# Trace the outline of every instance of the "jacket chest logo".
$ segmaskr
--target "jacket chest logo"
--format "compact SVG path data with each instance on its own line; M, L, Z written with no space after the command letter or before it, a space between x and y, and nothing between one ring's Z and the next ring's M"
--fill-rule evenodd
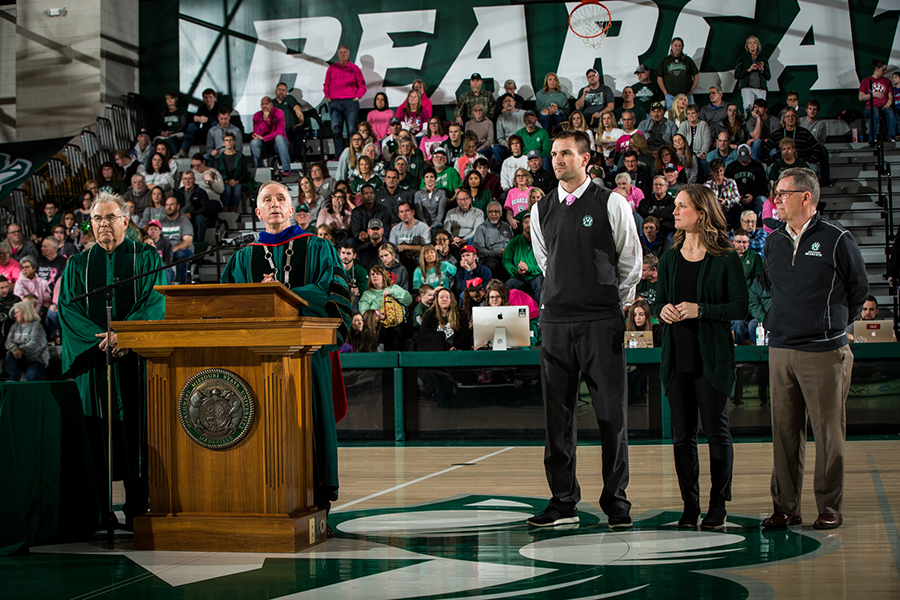
M822 257L822 253L820 251L820 242L814 242L811 246L810 250L805 253L806 256L818 257Z
M588 215L583 218L583 226L586 227L591 227L593 223L593 219L592 216Z

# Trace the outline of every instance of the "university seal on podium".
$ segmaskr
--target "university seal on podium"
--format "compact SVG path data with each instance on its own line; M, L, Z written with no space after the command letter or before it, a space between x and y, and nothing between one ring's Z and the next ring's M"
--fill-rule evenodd
M255 413L255 402L252 390L245 380L231 371L215 368L203 370L194 375L185 383L178 401L178 416L184 430L194 442L208 449L219 450L228 448L238 443L249 431L253 424Z

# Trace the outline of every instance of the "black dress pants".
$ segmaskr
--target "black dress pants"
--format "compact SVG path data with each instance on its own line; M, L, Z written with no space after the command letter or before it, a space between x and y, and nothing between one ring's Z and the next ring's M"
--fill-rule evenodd
M676 373L666 392L670 406L672 423L675 466L682 498L685 503L699 501L699 462L697 448L698 426L698 412L709 445L711 477L710 504L716 504L731 500L731 490L733 463L733 449L728 420L728 395L713 388L702 375Z
M541 374L546 420L546 435L544 464L547 478L552 494L550 505L566 510L574 508L581 498L576 472L577 428L576 423L580 376L584 378L590 393L601 435L603 489L599 502L601 509L608 514L616 507L631 509L625 492L629 479L627 421L627 379L624 349L624 317L617 317L592 321L564 323L542 322Z

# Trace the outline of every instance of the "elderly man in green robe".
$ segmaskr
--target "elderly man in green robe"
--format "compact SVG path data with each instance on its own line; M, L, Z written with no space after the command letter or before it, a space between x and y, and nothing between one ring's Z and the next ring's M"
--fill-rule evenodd
M105 294L96 294L77 301L72 298L112 283L115 279L122 280L163 267L156 248L125 238L130 216L128 207L120 196L102 191L94 200L90 210L93 233L97 242L88 250L70 257L60 282L59 311L63 337L62 356L64 372L74 378L78 387L89 432L97 479L102 482L107 471L107 376L105 352L109 342L113 358L113 402L112 409L113 431L113 480L123 480L126 497L123 508L127 529L134 518L148 511L145 361L136 354L117 347L117 336L113 331L107 341ZM112 304L112 321L164 319L164 297L153 289L155 285L166 285L165 274L161 271L115 289ZM107 495L107 485L98 491L101 502Z
M337 333L337 345L324 347L312 355L314 448L314 500L319 509L329 510L332 501L337 499L338 479L336 421L342 419L347 409L336 351L347 337L351 316L351 300L344 270L337 251L331 243L305 231L301 227L291 224L293 210L289 190L279 182L271 181L262 184L257 199L256 213L266 230L260 234L259 241L236 252L226 266L221 278L221 283L281 282L310 304L301 311L301 316L338 318L342 321Z

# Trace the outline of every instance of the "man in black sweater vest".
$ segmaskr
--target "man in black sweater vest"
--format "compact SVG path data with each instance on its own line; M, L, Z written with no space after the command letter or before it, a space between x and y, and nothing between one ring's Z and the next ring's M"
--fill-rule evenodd
M541 297L541 325L542 329L541 374L546 420L545 469L552 496L544 512L528 520L531 526L544 527L578 522L576 504L581 500L580 488L575 475L576 443L575 424L580 375L584 378L591 395L601 434L603 490L598 504L608 517L610 529L631 528L630 507L625 491L629 480L626 411L627 402L623 304L630 304L641 275L642 251L630 206L622 196L593 184L585 171L591 157L589 137L578 130L561 132L553 141L551 160L559 185L532 207L532 243L536 260L546 275Z

